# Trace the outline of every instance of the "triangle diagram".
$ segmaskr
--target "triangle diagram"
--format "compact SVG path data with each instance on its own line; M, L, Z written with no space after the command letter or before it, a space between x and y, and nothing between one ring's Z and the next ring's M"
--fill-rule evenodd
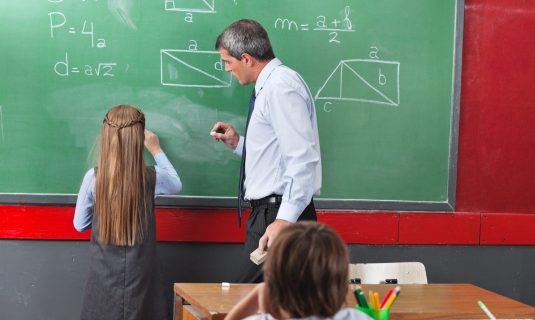
M178 50L161 50L161 80L163 85L191 87L229 87L231 83L231 75L223 70L217 68L219 65L223 69L223 65L217 52L209 52Z
M214 0L165 0L165 9L169 11L176 11L197 12L215 12Z
M356 60L342 60L329 76L323 85L316 94L315 99L354 101L391 105L395 106L399 105L398 82L398 68L399 64L380 61L375 61L355 59ZM379 81L383 75L390 80L389 85L380 85Z
M394 102L382 93L372 82L368 76L368 79L363 76L359 70L358 65L352 64L344 63L342 69L341 97L348 100L369 102L387 104L394 104Z
M318 91L314 99L341 99L341 85L340 87L342 72L342 66L343 62L340 62L334 70L329 76L323 85Z

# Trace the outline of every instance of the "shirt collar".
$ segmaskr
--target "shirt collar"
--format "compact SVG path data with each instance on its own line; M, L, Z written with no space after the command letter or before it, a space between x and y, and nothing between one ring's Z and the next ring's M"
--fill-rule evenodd
M273 71L275 69L279 66L283 64L282 63L278 58L274 58L267 64L265 66L260 73L255 84L255 95L259 95L258 94L266 82Z

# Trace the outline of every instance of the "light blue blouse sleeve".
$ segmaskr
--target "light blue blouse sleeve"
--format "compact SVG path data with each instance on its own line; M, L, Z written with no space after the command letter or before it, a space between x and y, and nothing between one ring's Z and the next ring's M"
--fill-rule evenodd
M182 187L182 184L177 172L164 153L160 152L154 157L156 164L155 168L156 170L156 178L155 195L166 195L175 194L181 191Z
M78 194L73 224L77 231L82 232L91 228L91 224L94 206L95 175L94 169L90 169L85 175L81 186Z
M77 231L82 232L91 229L91 223L94 210L95 175L94 169L90 169L85 175L78 195L73 223L74 226ZM164 153L162 152L154 157L156 164L156 178L155 195L166 194L175 194L181 191L182 187L181 181L176 171Z

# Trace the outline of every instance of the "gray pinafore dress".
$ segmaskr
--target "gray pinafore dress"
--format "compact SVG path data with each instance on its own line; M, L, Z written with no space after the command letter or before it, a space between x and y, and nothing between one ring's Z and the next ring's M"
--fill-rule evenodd
M170 309L167 302L163 285L163 279L156 251L156 234L154 210L154 194L156 178L154 167L149 167L149 182L150 190L153 196L148 215L148 221L142 242L130 247L103 244L98 241L99 230L95 214L92 219L92 234L90 242L90 258L89 273L85 289L81 316L81 320L170 320Z

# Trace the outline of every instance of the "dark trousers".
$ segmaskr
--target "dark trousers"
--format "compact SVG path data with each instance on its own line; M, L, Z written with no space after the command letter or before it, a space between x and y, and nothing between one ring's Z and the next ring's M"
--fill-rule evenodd
M266 204L253 207L250 217L247 219L246 228L246 238L240 264L240 268L238 271L237 283L259 283L263 281L263 272L262 265L255 265L250 259L250 253L257 249L260 238L264 235L266 229L276 218L280 205L281 204ZM316 211L312 200L300 216L298 221L308 220L317 221Z

